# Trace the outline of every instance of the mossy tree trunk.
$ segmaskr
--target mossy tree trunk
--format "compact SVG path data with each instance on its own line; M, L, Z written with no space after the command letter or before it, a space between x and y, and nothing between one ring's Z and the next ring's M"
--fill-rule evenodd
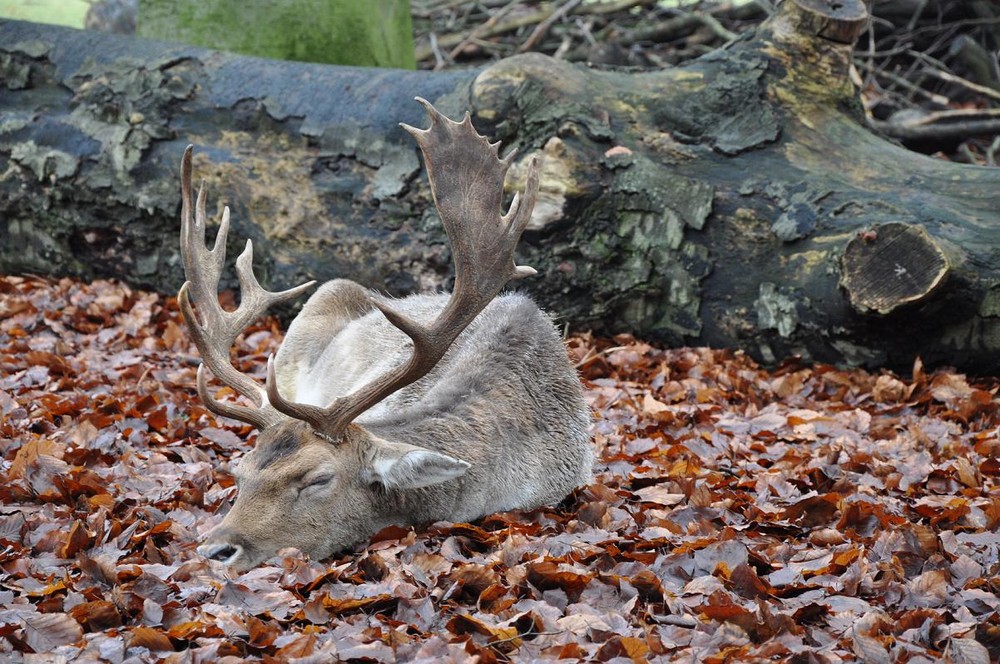
M409 0L280 0L239 0L139 0L138 32L141 37L173 41L249 55L305 62L392 68L416 69Z
M478 128L521 150L509 185L516 187L526 158L544 156L540 201L521 247L522 261L537 268L542 276L518 284L575 327L606 333L626 331L670 343L740 347L769 362L795 353L809 359L906 368L916 355L982 372L1000 371L1000 171L943 162L912 153L867 131L849 74L852 44L867 22L863 1L788 0L757 32L683 67L643 73L593 70L533 54L512 58L481 71L441 73L358 70L276 62L17 23L0 23L0 69L7 88L0 95L0 270L116 276L171 292L182 282L175 240L178 210L177 164L186 143L198 145L195 168L210 184L212 206L232 205L237 226L232 238L254 237L264 282L280 288L307 278L347 277L394 294L448 286L449 257L415 150L395 122L424 123L412 96L423 96L454 117L470 108Z

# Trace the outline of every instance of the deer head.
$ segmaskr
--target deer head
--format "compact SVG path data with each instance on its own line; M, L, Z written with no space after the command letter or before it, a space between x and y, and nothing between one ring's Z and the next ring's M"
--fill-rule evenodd
M295 547L318 559L363 539L391 523L405 522L405 492L417 492L411 500L434 501L436 496L419 490L445 483L464 474L470 465L460 458L402 440L386 440L353 421L373 406L431 372L458 336L510 280L535 274L533 268L514 265L513 251L531 215L538 184L537 164L530 165L525 197L515 196L508 212L502 215L503 181L514 154L500 160L497 146L475 132L468 114L462 122L451 121L419 97L432 122L426 131L403 125L422 149L435 203L451 244L456 273L454 290L435 319L425 323L402 313L388 301L351 284L352 306L358 311L377 310L413 343L409 359L356 389L321 406L287 400L279 391L274 358L269 359L265 385L238 371L229 361L230 349L239 334L272 304L295 298L313 285L313 281L282 292L269 292L260 285L252 272L252 245L249 241L236 263L242 298L236 311L225 311L218 302L218 283L224 263L230 211L225 208L213 249L207 249L204 187L192 204L191 146L185 151L181 169L182 191L181 247L187 280L178 294L181 311L203 360L197 375L198 393L211 412L255 425L260 431L255 448L243 458L235 472L239 494L231 511L208 535L198 552L239 569L251 568L283 547ZM216 400L208 387L206 365L217 378L249 401L250 406Z

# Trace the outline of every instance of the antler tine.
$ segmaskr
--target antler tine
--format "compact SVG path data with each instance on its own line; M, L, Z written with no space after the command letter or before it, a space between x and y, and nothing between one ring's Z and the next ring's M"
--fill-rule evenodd
M267 415L267 411L262 409L249 408L235 404L218 401L209 391L207 383L207 372L204 364L200 364L197 373L197 389L199 396L208 409L217 414L251 424L262 430L274 423Z
M257 381L237 370L230 362L229 351L237 337L271 305L294 298L313 285L312 281L281 292L268 292L257 281L252 268L253 253L251 240L237 259L236 270L241 288L241 300L237 310L230 312L223 309L218 299L218 287L226 256L226 243L230 222L229 208L225 207L212 250L206 247L206 189L200 185L195 205L192 206L192 146L188 146L184 153L181 166L182 209L181 250L187 280L178 293L180 309L205 364L219 380L253 402L255 410L221 403L208 395L205 373L199 372L199 392L208 408L216 413L250 423L262 429L282 419L274 410L269 409L265 390Z
M217 296L216 292L209 289L216 288L223 268L226 256L226 243L230 222L229 207L224 208L218 232L212 250L206 248L206 216L205 208L207 196L203 181L199 187L193 221L191 206L192 146L187 146L182 159L182 216L181 245L185 274L201 276L192 283L195 301L206 301Z
M295 419L309 423L316 432L323 434L325 428L323 424L326 410L316 406L288 401L278 393L273 354L268 359L267 367L266 390L267 397L270 403L277 411Z
M236 271L241 289L241 301L236 311L231 314L233 318L233 327L241 331L272 305L294 299L316 284L314 280L299 285L284 291L274 292L263 289L253 272L253 249L252 240L248 239L244 250L236 260Z
M410 337L413 343L413 352L406 362L349 395L337 399L326 408L288 402L278 395L272 368L269 372L267 389L269 401L278 411L311 424L316 431L336 440L356 417L392 393L416 381L433 369L457 337L510 280L536 274L531 267L514 265L513 251L530 218L538 188L538 163L532 159L524 195L516 197L507 214L501 214L505 174L513 161L513 153L502 159L498 155L499 143L491 143L475 131L468 113L461 122L449 120L424 99L417 98L430 115L431 125L429 129L419 129L403 124L402 128L414 136L423 153L434 200L451 245L456 272L454 292L437 318L429 324L420 323L398 312L387 303L373 297L373 303L393 325Z
M515 192L509 210L502 218L503 223L507 226L508 237L512 247L516 245L531 219L531 215L536 202L539 185L539 166L537 157L532 157L529 167L523 199L520 192ZM537 270L529 266L515 266L513 278L519 279L537 275ZM517 151L513 151L508 155L507 160L511 160Z

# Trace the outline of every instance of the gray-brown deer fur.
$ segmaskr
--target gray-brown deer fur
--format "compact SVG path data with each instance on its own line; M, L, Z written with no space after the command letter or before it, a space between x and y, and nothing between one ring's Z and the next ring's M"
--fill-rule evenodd
M456 294L416 295L391 301L348 280L337 279L320 287L293 322L269 369L265 389L232 368L227 355L234 336L269 304L295 297L309 284L277 294L263 291L252 276L250 246L237 263L245 304L235 313L221 313L216 294L229 211L225 211L215 251L204 249L204 193L199 191L195 219L191 220L190 147L182 165L182 245L188 279L178 299L205 362L220 379L254 402L254 408L215 401L206 384L206 373L199 369L199 393L212 411L252 423L261 430L254 449L243 458L235 472L239 485L238 499L221 524L209 532L199 552L241 570L252 567L284 547L295 547L318 559L371 536L387 525L417 525L438 520L469 521L493 512L557 503L576 487L589 482L593 458L587 428L589 417L580 384L553 323L528 297L513 292L495 297L507 280L533 274L533 269L513 266L513 248L527 222L537 189L537 167L532 164L524 197L501 216L502 181L512 157L497 159L497 147L476 134L469 121L451 122L422 100L432 119L430 130L408 129L423 150L436 203L451 240L456 263Z

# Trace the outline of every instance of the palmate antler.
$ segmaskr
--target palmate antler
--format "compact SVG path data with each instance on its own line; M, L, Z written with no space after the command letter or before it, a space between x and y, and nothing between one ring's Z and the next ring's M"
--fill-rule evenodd
M413 351L409 360L350 394L336 399L326 408L285 400L278 392L273 359L269 359L266 385L263 395L257 382L236 371L228 361L228 349L239 333L271 303L297 296L309 283L277 294L262 290L251 272L250 245L236 263L245 302L252 303L229 314L219 307L216 291L224 255L215 254L224 243L229 211L225 210L216 246L211 252L204 249L204 195L200 192L194 230L182 230L182 247L197 245L202 249L195 259L190 248L185 255L185 270L194 291L197 310L208 312L202 325L197 324L187 299L188 283L180 291L182 310L205 362L222 381L256 403L257 410L218 402L208 396L203 373L199 370L199 392L211 410L264 428L275 423L276 412L309 423L317 433L336 441L355 418L393 393L426 375L444 355L452 343L510 280L534 275L534 268L514 265L513 251L530 218L538 188L537 162L530 163L524 196L516 194L508 212L502 215L503 181L514 157L513 152L500 160L497 147L475 131L468 113L462 122L455 122L442 115L426 100L417 98L430 115L431 127L423 130L401 124L416 140L423 153L435 203L451 244L456 272L454 293L436 319L425 325L394 310L389 304L375 297L372 301L391 323L413 340ZM190 149L182 166L182 188L186 186L184 219L190 219ZM189 237L196 232L200 232L200 245Z
M424 376L437 364L457 337L510 280L537 274L533 268L514 265L513 251L530 218L538 188L537 162L530 164L524 197L516 194L506 215L502 214L503 182L515 154L512 150L503 160L498 157L499 142L491 144L474 130L468 113L462 122L455 122L442 115L426 100L417 98L430 115L431 125L426 131L402 124L403 128L415 138L423 153L435 203L450 241L456 271L455 288L446 306L433 322L425 325L397 312L387 303L373 298L373 303L392 324L413 340L413 352L408 361L349 395L337 398L326 408L286 401L277 391L273 361L268 362L267 398L277 410L294 418L308 422L316 431L334 439L339 438L349 423L384 398Z

